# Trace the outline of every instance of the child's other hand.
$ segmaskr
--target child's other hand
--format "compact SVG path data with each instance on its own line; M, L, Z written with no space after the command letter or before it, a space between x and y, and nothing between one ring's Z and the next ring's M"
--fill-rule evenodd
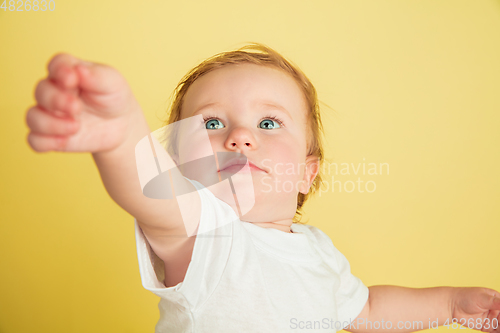
M37 152L56 151L79 152L98 152L112 150L121 144L130 133L134 115L140 108L123 76L115 69L105 65L83 61L68 54L58 54L50 60L48 67L48 76L39 82L35 90L35 96L37 104L28 110L26 116L26 122L31 131L27 139L31 147Z
M458 323L466 327L484 332L500 333L500 293L494 290L488 288L470 287L463 287L461 288L457 288L452 301L452 317L458 321Z

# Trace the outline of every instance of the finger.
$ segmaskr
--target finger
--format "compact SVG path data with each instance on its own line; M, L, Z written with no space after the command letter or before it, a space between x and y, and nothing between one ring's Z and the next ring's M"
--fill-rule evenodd
M50 61L47 67L48 69L48 78L53 81L62 88L71 89L77 88L78 84L78 77L76 72L73 67L82 61L69 54L63 53L59 53L54 56Z
M494 300L492 301L492 305L491 309L496 310L500 310L500 298L498 297L494 297Z
M124 86L125 82L124 78L113 68L106 65L82 61L74 67L78 73L79 83L79 87L84 91L100 94L105 94L112 93L120 89Z
M489 311L487 316L483 319L482 320L482 324L481 331L484 332L493 332L496 326L494 324L493 326L492 320L497 316L499 311L498 311L492 310L494 311Z
M500 310L500 299L497 292L491 289L484 288L484 291L481 292L479 296L479 305L482 309L489 310Z
M28 143L34 150L38 152L59 151L63 151L65 148L69 137L59 136L49 136L41 135L31 132L30 132L27 138Z
M495 332L500 332L500 311L494 311L493 319L491 321L491 326L494 328Z
M35 92L35 97L40 107L50 112L61 111L71 116L78 114L80 109L78 97L66 92L61 91L58 87L56 87L49 79L45 79L40 81L36 87Z
M492 310L500 310L500 297L491 295L488 295L489 299L486 301L487 309ZM487 299L486 297L485 299Z
M28 110L26 117L26 123L33 133L39 135L48 135L67 136L72 135L78 131L79 127L79 122L72 118L63 118L57 117L42 109L38 107L33 107Z

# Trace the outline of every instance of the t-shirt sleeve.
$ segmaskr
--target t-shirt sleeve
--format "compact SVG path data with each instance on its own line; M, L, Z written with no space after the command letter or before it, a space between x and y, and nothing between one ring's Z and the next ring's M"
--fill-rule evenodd
M336 294L338 316L337 320L342 324L342 328L346 328L350 323L356 319L363 309L368 300L369 290L358 277L354 276L351 272L349 263L345 256L337 249L333 246L335 257L339 271L340 279L340 284Z
M184 280L175 286L166 288L163 282L164 274L163 261L156 256L143 232L135 219L135 233L140 276L144 288L163 298L179 301L187 301L189 307L194 310L206 300L216 286L224 268L230 251L232 236L232 222L238 217L230 206L216 198L210 191L198 182L186 178L194 185L200 197L201 205L201 215L192 255Z
M321 248L325 255L325 259L333 268L337 274L339 279L337 288L335 292L335 297L337 305L337 321L342 325L342 329L347 327L350 323L356 319L363 309L368 300L369 290L358 277L354 276L351 271L349 262L343 254L334 246L332 241L329 236L319 229L311 226L310 228L318 241Z

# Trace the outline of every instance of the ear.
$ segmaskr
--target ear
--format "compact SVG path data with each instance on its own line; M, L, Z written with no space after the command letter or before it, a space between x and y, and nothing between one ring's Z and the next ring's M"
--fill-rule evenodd
M319 159L317 156L313 155L309 155L306 157L305 166L305 170L304 175L301 186L300 187L299 192L304 194L304 195L308 193L311 186L313 182L319 171Z

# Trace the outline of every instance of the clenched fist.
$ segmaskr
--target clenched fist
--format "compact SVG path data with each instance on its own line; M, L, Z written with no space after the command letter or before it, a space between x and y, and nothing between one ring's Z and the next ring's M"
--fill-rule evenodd
M26 120L28 126L31 130L27 139L31 147L38 152L56 151L77 152L89 152L93 153L109 151L114 149L124 142L134 126L134 118L141 110L126 80L118 71L113 68L102 64L87 62L67 54L58 54L49 61L47 77L38 83L35 90L35 96L37 104L27 111Z

